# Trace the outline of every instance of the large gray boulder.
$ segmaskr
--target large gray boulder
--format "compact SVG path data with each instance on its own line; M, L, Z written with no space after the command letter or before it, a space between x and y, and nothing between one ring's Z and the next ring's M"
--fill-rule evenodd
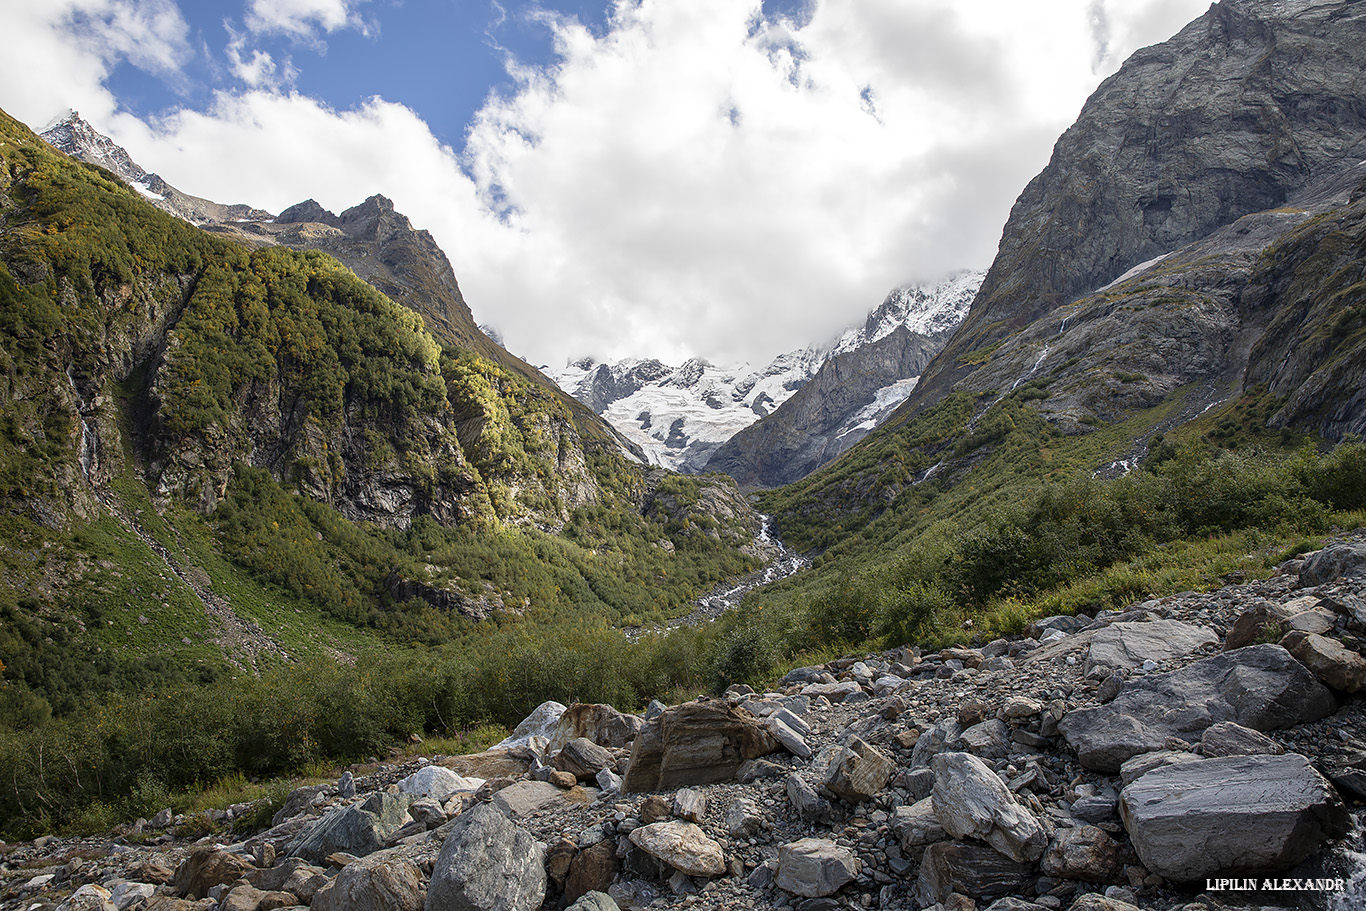
M889 821L893 833L898 839L904 851L908 852L925 845L947 840L949 836L935 813L932 797L926 797L912 805L896 807Z
M1307 558L1299 573L1299 583L1303 586L1321 585L1343 576L1358 576L1366 574L1366 544L1335 543L1327 546Z
M1149 870L1179 882L1198 881L1208 877L1244 874L1259 875L1289 869L1315 851L1324 841L1344 835L1350 826L1350 817L1332 786L1299 754L1223 757L1161 768L1148 773L1123 789L1120 804L1121 816L1140 859Z
M622 748L631 745L644 723L639 717L622 713L610 705L576 703L563 710L549 736L547 753L553 753L573 739L584 738L601 747Z
M1113 775L1129 757L1163 748L1168 737L1176 737L1190 741L1198 740L1206 729L1219 721L1232 721L1260 732L1321 719L1336 709L1332 694L1281 646L1268 644L1251 646L1199 661L1179 670L1130 681L1112 703L1068 712L1058 727L1085 767Z
M831 895L856 878L860 870L860 862L851 851L828 839L805 838L782 846L779 850L776 884L787 892L809 898L817 898Z
M422 872L412 860L397 855L391 851L376 853L349 864L314 895L311 904L312 911L422 911L426 897Z
M1041 824L1031 811L1020 804L994 771L981 760L967 753L952 752L937 754L932 762L935 779L932 795L934 812L945 830L955 838L975 838L986 842L998 851L1018 862L1031 862L1039 859L1048 844L1048 838Z
M288 854L318 864L326 865L326 858L333 853L344 852L360 857L383 849L389 836L410 821L407 809L409 802L407 795L394 795L377 791L361 804L337 809L325 815L315 824L301 833L289 846Z
M1158 662L1187 655L1206 646L1217 645L1219 640L1211 630L1173 620L1162 619L1146 622L1118 622L1096 631L1092 638L1085 668L1087 674L1096 667L1132 669L1140 667L1148 660Z
M433 868L425 905L427 911L537 911L544 901L547 883L543 847L531 835L514 824L491 804L479 804L456 819Z

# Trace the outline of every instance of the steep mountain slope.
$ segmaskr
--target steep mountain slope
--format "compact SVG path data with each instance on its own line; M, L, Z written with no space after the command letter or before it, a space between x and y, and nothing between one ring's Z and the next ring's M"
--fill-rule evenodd
M1263 453L1294 452L1307 437L1337 442L1365 427L1366 332L1362 308L1366 224L1366 81L1358 64L1366 46L1366 7L1351 3L1225 0L1166 44L1140 51L1088 101L1077 124L1059 140L1051 163L1023 194L1004 230L1001 249L967 319L908 401L881 428L830 466L762 501L787 541L797 547L832 547L859 560L892 545L908 560L978 566L988 578L1034 551L1053 553L1060 524L1100 491L1047 493L1048 485L1125 475L1147 460L1151 469L1183 451L1178 478L1132 483L1176 484L1215 470L1201 461L1249 443ZM1091 509L1094 520L1119 523L1095 534L1127 540L1104 560L1170 531L1152 520L1169 506L1153 502L1125 516ZM858 577L854 564L833 556L817 569L830 581ZM1213 480L1192 516L1228 493ZM1303 492L1265 501L1268 515ZM955 535L924 523L964 522ZM1054 537L1031 545L1025 526ZM1101 558L1077 558L1076 567L1105 566ZM952 583L973 591L979 583L965 576Z
M1076 123L1059 138L1048 166L1025 189L1011 211L996 258L960 332L929 368L907 406L908 413L933 405L976 368L976 353L1148 260L1169 253L1248 213L1275 208L1316 178L1366 157L1366 7L1341 0L1224 0L1167 42L1138 51L1089 98Z
M564 388L648 452L652 461L682 471L723 471L747 486L771 486L801 477L854 443L907 397L920 370L962 320L984 273L964 270L934 284L904 286L893 290L861 325L849 329L833 341L782 354L759 371L746 364L726 369L695 358L674 369L656 360L599 363L590 357L575 361L550 374Z
M579 433L578 422L601 422L562 393L468 350L438 343L417 314L391 301L326 254L277 246L247 248L156 209L107 170L70 160L0 114L0 494L0 614L21 636L4 640L4 679L48 705L74 711L81 694L115 685L129 667L171 661L180 675L200 664L206 674L309 656L355 654L385 642L444 642L467 636L465 618L559 617L565 623L619 624L625 616L667 616L722 579L755 568L761 521L729 484L651 472L624 456L612 432Z
M186 194L140 167L123 148L72 112L49 127L40 137L72 158L111 169L161 209L249 247L276 243L300 250L319 250L335 258L392 300L422 315L426 326L439 342L468 351L524 378L560 400L572 422L574 432L597 443L620 446L643 460L643 454L536 370L501 347L478 329L447 257L427 230L416 229L384 196L377 195L337 216L310 199L289 208L278 217L243 205L226 206Z
M898 288L870 315L863 327L845 333L832 348L813 378L773 412L729 438L713 455L706 467L732 475L744 488L773 487L799 480L833 459L863 438L912 394L922 370L952 336L983 278L983 272L961 272L936 285Z

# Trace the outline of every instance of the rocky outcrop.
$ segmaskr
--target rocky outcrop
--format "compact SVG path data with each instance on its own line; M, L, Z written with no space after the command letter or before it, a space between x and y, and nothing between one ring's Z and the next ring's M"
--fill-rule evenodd
M996 257L969 314L952 343L927 371L911 407L937 400L974 368L969 356L1146 261L1178 249L1247 214L1275 208L1318 177L1366 157L1366 91L1354 77L1366 64L1366 12L1350 2L1225 0L1165 43L1138 51L1088 99L1076 123L1059 138L1048 166L1029 184L1014 205Z

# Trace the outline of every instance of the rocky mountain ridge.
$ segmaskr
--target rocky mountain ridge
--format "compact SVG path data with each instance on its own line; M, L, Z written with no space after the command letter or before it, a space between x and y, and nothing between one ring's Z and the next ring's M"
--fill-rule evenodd
M908 415L932 405L978 368L982 351L1115 279L1132 268L1190 244L1250 213L1274 210L1311 183L1366 159L1366 85L1361 81L1366 15L1357 3L1325 0L1224 0L1166 42L1135 52L1088 100L1075 124L1060 137L1047 167L1024 190L1007 220L998 254L958 334L932 365L905 409Z
M747 365L720 367L698 358L674 368L652 359L601 363L590 357L572 361L559 370L545 369L557 383L640 445L654 462L685 472L724 471L748 486L770 486L803 476L855 443L911 393L920 369L943 344L963 317L984 273L965 270L933 282L895 288L861 325L851 327L834 340L783 354L758 371ZM767 465L787 465L785 472L756 470L749 463L757 458ZM793 462L791 448L778 444L779 436L805 451ZM727 442L742 432L750 443L733 446ZM783 410L790 398L798 403Z
M1021 636L925 653L911 647L794 670L770 693L732 685L723 699L651 707L638 717L605 706L544 704L502 743L482 753L353 767L338 781L295 790L263 831L238 840L182 833L261 816L250 804L192 819L165 812L98 838L41 840L0 847L0 907L169 911L270 908L509 909L778 908L982 908L992 911L1203 911L1252 905L1347 911L1366 897L1358 823L1366 795L1366 722L1360 690L1366 683L1366 531L1285 562L1271 579L1141 602L1097 617L1045 617Z

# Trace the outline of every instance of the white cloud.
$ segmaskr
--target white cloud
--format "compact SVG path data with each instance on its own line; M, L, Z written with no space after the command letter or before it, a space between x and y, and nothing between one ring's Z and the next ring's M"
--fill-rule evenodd
M235 30L230 23L225 21L224 27L231 38L225 50L230 72L250 89L269 89L278 91L293 85L299 73L288 56L279 63L271 53L257 49L247 50L248 36Z
M778 352L821 339L860 317L898 282L990 261L1009 207L1097 83L1139 45L1162 39L1204 10L1206 0L1064 0L1044 5L1005 0L815 0L798 21L764 22L758 0L617 0L607 28L596 32L543 12L559 53L554 66L538 69L510 63L518 88L488 102L470 127L462 157L438 143L416 112L378 98L347 112L283 90L282 62L238 51L236 74L255 90L218 94L212 108L147 125L122 116L94 122L128 146L136 159L188 192L277 210L311 195L335 211L382 191L420 227L428 227L450 256L477 319L501 328L511 348L540 363L578 354L767 359ZM311 36L354 25L357 8L340 0L257 4L258 27ZM91 50L72 58L73 37L47 31L42 39L64 58L63 86L113 105L101 86L106 58ZM28 84L0 60L0 88ZM38 123L72 101L43 107Z
M368 34L369 27L357 10L366 0L249 0L246 16L246 25L253 32L281 33L298 39L309 40L315 38L318 32L328 33L350 27Z

